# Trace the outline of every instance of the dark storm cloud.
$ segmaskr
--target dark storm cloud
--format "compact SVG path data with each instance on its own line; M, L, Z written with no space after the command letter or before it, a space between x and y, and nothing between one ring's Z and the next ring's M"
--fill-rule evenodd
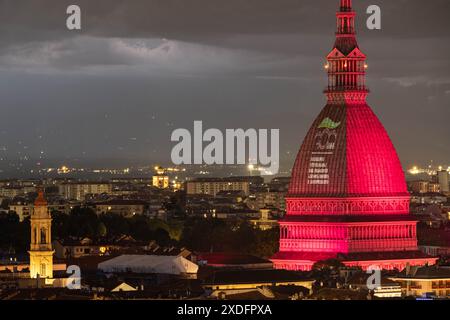
M0 0L0 95L2 99L0 110L0 158L35 157L43 151L47 157L72 159L117 158L151 161L168 160L171 145L168 138L173 129L181 127L191 128L193 120L204 120L207 127L281 128L281 153L289 168L304 134L324 103L322 90L327 77L321 68L334 40L335 16L339 0L141 0L125 1L103 0ZM432 159L446 163L450 160L450 147L447 141L450 131L447 121L450 115L450 0L353 0L358 16L358 35L360 46L369 58L368 82L372 90L370 102L390 133L405 165ZM65 26L66 9L69 4L79 4L82 10L82 31L68 31ZM382 31L370 31L365 28L366 8L373 3L382 8Z
M330 0L165 0L128 1L116 0L80 0L76 1L64 0L1 0L0 5L0 18L4 26L0 32L1 38L6 44L18 41L30 41L40 39L51 39L70 36L65 27L65 11L68 5L76 3L81 7L83 14L83 34L105 37L165 37L180 40L222 42L228 36L247 34L287 34L291 33L320 34L334 27L334 22L328 14L336 10L338 1ZM384 28L390 30L390 34L402 37L448 36L447 31L450 27L450 2L446 0L436 0L425 2L421 0L380 0L374 1L362 0L353 2L360 15L359 21L363 22L362 14L368 5L376 4L382 7Z

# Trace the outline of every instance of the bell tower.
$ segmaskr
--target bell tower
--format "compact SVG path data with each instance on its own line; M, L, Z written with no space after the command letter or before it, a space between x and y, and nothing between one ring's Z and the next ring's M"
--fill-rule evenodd
M45 200L43 190L38 190L38 196L35 201L33 210L30 221L31 229L31 243L29 252L30 260L30 277L33 278L53 278L53 256L54 252L52 248L51 239L51 216L48 210L47 201Z

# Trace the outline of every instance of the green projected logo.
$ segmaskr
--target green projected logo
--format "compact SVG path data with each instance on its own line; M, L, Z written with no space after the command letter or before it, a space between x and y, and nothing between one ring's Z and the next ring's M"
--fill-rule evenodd
M325 128L330 129L334 129L338 128L341 124L341 122L335 122L333 121L329 118L325 118L319 126L318 128L320 129Z

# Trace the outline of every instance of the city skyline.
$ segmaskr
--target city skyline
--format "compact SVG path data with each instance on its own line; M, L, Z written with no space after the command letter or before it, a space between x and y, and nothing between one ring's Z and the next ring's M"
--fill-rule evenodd
M275 3L265 2L256 4L251 1L222 3L209 7L199 0L183 12L183 19L178 19L181 4L155 6L152 1L131 3L126 8L113 1L91 3L80 1L84 26L81 31L70 32L65 27L67 1L1 2L2 21L0 63L0 94L4 97L0 118L0 161L3 172L18 171L9 165L20 163L25 167L47 166L127 166L149 163L170 163L170 133L177 128L191 128L194 120L202 120L210 128L280 128L280 158L282 172L292 167L297 147L325 99L321 93L326 83L323 54L333 42L334 23L329 18L337 9L332 1L284 1ZM450 5L445 1L435 1L422 7L422 1L410 1L405 3L379 2L382 12L382 31L370 31L365 28L366 15L360 14L357 21L360 43L369 56L368 85L373 92L367 99L385 126L397 149L404 168L428 164L431 159L445 167L450 158L450 147L446 140L450 133L446 120L450 112L449 44L447 32L450 20L445 17ZM357 0L354 8L362 14L370 3Z
M65 0L0 0L0 69L0 94L3 98L0 110L0 300L127 300L154 301L167 315L192 316L276 314L279 301L318 300L448 300L450 296L450 163L449 128L450 77L448 0L436 0L429 6L418 0L371 3L365 0L155 0L141 1L80 0L76 5Z

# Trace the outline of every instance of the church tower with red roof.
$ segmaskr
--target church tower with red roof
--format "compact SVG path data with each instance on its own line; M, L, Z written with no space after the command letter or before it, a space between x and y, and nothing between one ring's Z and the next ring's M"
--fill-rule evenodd
M411 217L409 209L410 197L407 189L403 170L395 149L384 127L368 105L366 99L369 92L365 84L366 56L358 46L355 33L355 15L351 0L340 0L340 8L337 14L337 28L335 45L327 57L328 86L325 91L328 103L313 123L300 149L292 171L291 181L286 201L287 214L280 224L280 250L272 259L275 268L294 270L310 270L317 261L337 258L349 266L358 266L364 269L375 267L386 269L403 269L407 264L416 265L434 264L437 260L423 254L418 250L416 231L417 221Z
M53 279L53 256L54 252L52 248L51 237L51 215L48 209L48 204L44 196L43 190L39 189L37 198L35 200L33 209L30 220L31 234L31 243L29 252L30 262L30 278L44 278Z

